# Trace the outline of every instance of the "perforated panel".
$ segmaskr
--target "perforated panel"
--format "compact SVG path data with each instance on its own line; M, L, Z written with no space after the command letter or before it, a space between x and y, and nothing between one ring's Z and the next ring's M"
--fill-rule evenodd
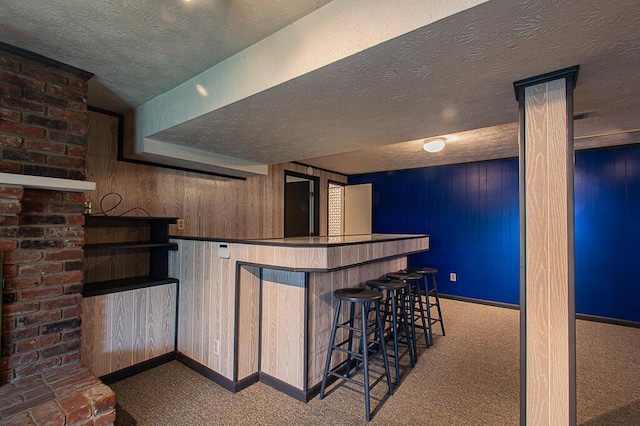
M343 186L330 183L328 193L328 235L332 236L343 235L343 212L344 190Z

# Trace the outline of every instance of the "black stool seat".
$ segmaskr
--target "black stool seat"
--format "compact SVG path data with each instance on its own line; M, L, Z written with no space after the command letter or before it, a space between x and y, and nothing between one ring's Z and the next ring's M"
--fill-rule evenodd
M379 291L371 289L365 288L344 288L333 291L336 298L352 302L372 302L382 299L382 295Z
M435 274L439 271L437 269L428 267L422 267L420 268L407 268L407 272L411 273L415 273L424 275L431 274Z
M391 272L386 274L387 278L400 280L407 281L418 281L422 279L422 275L415 273L399 271L397 272Z
M403 281L399 280L389 279L375 279L367 281L367 285L376 289L381 290L391 290L402 289L407 288L407 283Z

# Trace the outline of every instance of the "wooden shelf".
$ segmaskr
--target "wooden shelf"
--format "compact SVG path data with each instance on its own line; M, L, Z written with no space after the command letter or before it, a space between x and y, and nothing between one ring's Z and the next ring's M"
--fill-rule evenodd
M177 222L176 217L122 216L85 215L85 238L87 242L84 247L85 253L84 265L85 281L84 295L92 296L163 284L178 283L168 276L168 250L178 250L178 244L169 242L168 225Z
M85 283L83 290L83 297L89 297L113 293L132 290L166 284L178 283L178 280L170 277L165 278L161 277L145 276L136 276L138 277L133 277L89 283Z
M177 250L178 248L177 243L161 243L150 241L143 241L139 242L125 242L111 243L89 244L84 245L84 250L126 250L148 248L165 248L169 250Z
M137 223L154 222L165 225L177 223L178 217L164 217L142 216L119 216L97 215L84 215L85 219L85 224L92 227L106 227L129 226L133 223Z

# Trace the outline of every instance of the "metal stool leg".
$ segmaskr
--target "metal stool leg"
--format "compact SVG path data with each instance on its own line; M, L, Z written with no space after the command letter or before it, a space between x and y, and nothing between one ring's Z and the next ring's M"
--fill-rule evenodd
M429 291L429 286L428 282L427 275L423 275L424 281L425 298L427 309L426 308L428 326L429 338L429 346L433 346L433 330L432 326L431 307Z
M397 305L397 297L394 291L393 293L391 302L393 315L391 317L393 337L395 367L396 381L396 385L400 384L400 370L399 361L398 338Z
M417 301L420 318L422 331L424 335L425 339L425 344L427 348L430 346L429 333L428 321L425 317L425 312L424 305L419 286L419 281L415 281L410 285L415 285L415 296L414 303Z
M354 303L350 303L349 310L349 327L347 349L347 353L346 370L345 374L347 378L351 378L351 370L352 360L351 353L352 355L353 333L355 312L355 308ZM359 365L356 359L356 372L358 371Z
M393 390L391 382L389 366L388 359L385 348L386 348L386 344L384 340L384 330L382 327L382 323L380 315L380 303L378 300L376 303L376 312L378 325L378 329L380 345L383 348L382 353L383 361L386 374L388 387L388 391L389 395L393 395Z
M417 361L417 342L415 324L415 309L414 302L413 289L411 285L409 285L408 290L408 297L409 313L411 333L411 341L413 348L413 359Z
M370 395L369 378L368 357L367 330L366 312L365 303L361 303L362 321L362 334L361 339L363 347L363 366L364 382L365 398L366 420L370 421L371 416L370 411Z
M409 315L406 308L407 304L406 298L408 297L408 292L401 290L401 299L402 313L401 313L404 324L403 326L408 347L408 351L410 356L410 366L413 367L415 366L416 358L414 358L414 350L413 339L410 335L411 333L410 328Z
M443 336L446 336L445 331L442 314L440 304L436 281L435 274L432 274L432 279L434 287L433 292L434 290L434 296L436 301L436 305L438 313L438 320L440 323Z

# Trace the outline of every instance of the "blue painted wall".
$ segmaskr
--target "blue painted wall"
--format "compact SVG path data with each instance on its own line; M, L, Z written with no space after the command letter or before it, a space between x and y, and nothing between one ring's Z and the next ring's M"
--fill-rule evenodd
M579 152L576 156L575 195L576 274L576 308L577 312L635 321L640 321L640 144L621 148Z
M425 233L430 235L431 251L409 257L410 266L430 265L439 269L438 282L441 293L515 304L519 303L518 164L516 159L494 161L353 176L348 179L350 184L373 183L373 233ZM640 261L640 145L619 148L580 152L576 154L575 202L576 216L576 308L578 312L640 322L640 282L636 266ZM457 272L458 280L454 284L448 280L448 272Z

